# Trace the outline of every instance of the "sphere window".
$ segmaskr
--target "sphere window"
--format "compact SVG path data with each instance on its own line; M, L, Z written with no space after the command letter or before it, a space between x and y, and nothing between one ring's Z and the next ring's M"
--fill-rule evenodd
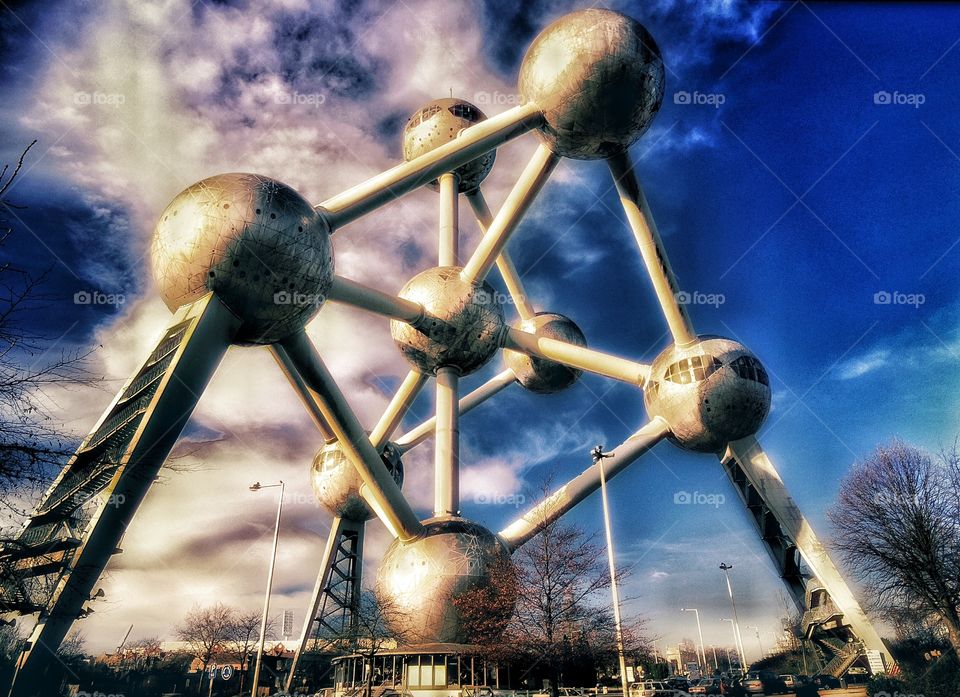
M738 358L730 364L740 377L760 383L769 387L769 379L765 370L758 360L754 357L745 355Z
M721 367L721 363L716 357L700 355L682 359L669 366L665 374L665 379L681 384L688 384L704 380Z

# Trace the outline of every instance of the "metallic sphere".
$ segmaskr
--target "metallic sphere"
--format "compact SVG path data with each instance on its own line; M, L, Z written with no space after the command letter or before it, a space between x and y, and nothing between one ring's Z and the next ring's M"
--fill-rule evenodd
M358 472L345 454L339 441L334 440L325 444L318 452L314 459L311 474L311 482L316 498L332 515L359 522L364 522L374 517L373 512L359 493L363 482ZM384 462L399 487L403 482L403 467L398 449L389 442L385 447L381 456Z
M662 102L664 91L664 68L659 48L647 30L633 19L616 12L600 9L589 9L566 14L543 30L527 51L520 70L519 89L525 100L535 102L542 110L547 123L537 131L542 140L558 155L578 159L605 158L624 151L646 131Z
M414 327L394 319L391 323L392 337L409 363L422 372L434 375L439 367L455 367L465 376L486 364L499 348L505 325L502 305L492 286L485 281L481 283L467 283L460 278L461 267L435 267L422 272L409 281L399 293L401 297L421 304L425 310L425 318Z
M512 584L495 582L496 575L502 570L512 574L514 569L507 546L498 537L484 527L460 518L426 520L423 535L407 543L394 540L378 569L376 593L384 607L389 608L388 619L394 631L409 643L471 643L464 616L455 601L473 591L489 589L502 595L498 607L511 606L515 600L515 590Z
M504 350L504 362L514 373L519 383L527 389L537 393L553 393L571 386L583 372L546 359L528 356L522 353L510 350ZM582 332L574 322L563 315L552 313L537 313L534 317L521 323L521 330L545 337L556 339L580 346L586 346L587 342Z
M271 344L307 324L323 302L333 280L334 260L328 225L315 209L293 189L277 181L254 174L234 173L214 176L194 184L176 196L161 215L152 239L152 263L155 278L165 303L173 311L213 290L222 302L242 320L237 343Z
M408 161L456 139L460 131L488 118L476 106L464 100L451 98L445 98L430 102L410 117L403 131L403 157ZM476 190L492 168L495 159L496 151L492 150L482 156L454 170L459 177L459 192L464 193ZM438 184L435 179L429 186L438 190Z
M730 442L756 433L769 412L771 397L768 375L759 361L744 345L732 340L716 337L702 337L693 345L684 349L671 345L656 358L651 367L650 377L644 388L644 401L650 417L660 416L668 422L671 430L670 439L685 449L701 452L719 452Z

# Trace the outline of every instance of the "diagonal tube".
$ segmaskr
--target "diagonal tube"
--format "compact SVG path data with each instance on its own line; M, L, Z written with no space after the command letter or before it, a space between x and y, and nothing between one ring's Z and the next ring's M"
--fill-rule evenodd
M370 442L380 451L396 429L425 384L428 376L416 370L411 370L403 381L378 422L370 433Z
M378 290L341 276L335 276L333 283L328 293L328 298L333 301L359 308L410 324L415 324L424 317L424 308L419 304Z
M517 381L512 370L508 369L495 376L459 401L459 415L461 416ZM420 444L434 433L436 426L436 417L434 416L394 441L394 445L403 453Z
M513 327L508 327L503 334L502 343L504 348L520 352L527 355L547 359L571 367L625 382L642 388L649 376L650 366L585 347L548 337L542 336Z
M507 250L503 248L497 258L496 264L518 313L522 320L527 320L533 318L535 311L525 290L519 275ZM480 189L464 194L473 209L477 221L483 234L487 232L493 220L493 216Z
M478 282L483 280L489 272L510 236L560 160L559 156L554 153L544 144L540 144L505 201L481 239L479 245L461 272L461 278L466 282Z
M466 129L454 140L377 175L321 203L317 208L327 219L333 231L391 201L402 196L480 156L506 142L539 126L543 119L540 109L535 103L526 103L480 122Z
M300 330L272 346L272 350L283 354L283 360L290 363L301 378L307 392L301 398L312 400L330 425L344 452L356 468L363 482L361 494L392 534L403 541L411 540L423 529L420 522L404 497L353 411L304 331Z
M628 223L636 239L643 259L671 333L677 345L684 346L695 342L696 336L691 321L683 305L679 301L679 288L648 204L628 154L624 153L607 159L608 164L621 200Z
M560 518L580 502L601 487L600 463L590 466L576 477L553 492L532 509L498 533L513 551L531 539L544 528ZM668 435L670 426L661 417L656 417L612 451L613 457L603 469L607 479L611 479Z

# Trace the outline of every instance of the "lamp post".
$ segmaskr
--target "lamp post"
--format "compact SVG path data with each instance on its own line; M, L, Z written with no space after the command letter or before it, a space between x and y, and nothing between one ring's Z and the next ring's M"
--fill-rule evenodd
M695 613L697 624L700 643L700 654L698 660L701 660L701 670L705 669L707 664L701 626L698 609L694 608L681 608L681 612L691 612Z
M280 495L277 510L274 534L263 608L255 666L252 682L252 697L256 697L258 690L261 663L264 650L265 637L274 569L277 551L280 519L283 501L284 483L282 480L276 484L262 485L258 481L248 488L254 492L269 488L280 487Z
M734 648L735 652L738 652L737 635L735 623L733 619L729 618L721 618L721 621L731 622L731 628L733 633L734 641ZM741 663L740 668L742 672L746 673L746 667L742 661L742 657L737 656ZM728 664L730 664L730 655L728 649L727 654L728 660ZM732 665L731 670L732 672Z
M712 653L713 653L715 669L719 672L719 665L716 652L716 647L713 645L711 645Z
M620 608L620 601L616 578L615 558L613 544L603 460L614 455L605 453L599 444L591 453L594 461L599 467L602 501L611 587L615 626L616 642L617 646L622 687L624 697L629 696L629 684L626 667Z
M731 583L729 576L729 571L734 567L725 563L721 563L719 567L724 572L726 580L729 596L732 604L733 612L733 622L735 638L735 644L739 652L741 661L741 670L746 671L747 664L742 642L737 611Z
M760 636L759 627L757 626L748 626L748 629L754 629L756 638L758 642L758 645L760 653L760 659L763 659L764 653L762 644Z

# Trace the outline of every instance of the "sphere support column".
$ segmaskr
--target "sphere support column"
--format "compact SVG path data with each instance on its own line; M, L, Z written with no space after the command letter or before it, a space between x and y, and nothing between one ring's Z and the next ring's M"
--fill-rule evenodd
M459 372L455 367L444 367L437 369L436 388L436 428L435 451L435 491L434 516L459 516L459 409L458 396Z

